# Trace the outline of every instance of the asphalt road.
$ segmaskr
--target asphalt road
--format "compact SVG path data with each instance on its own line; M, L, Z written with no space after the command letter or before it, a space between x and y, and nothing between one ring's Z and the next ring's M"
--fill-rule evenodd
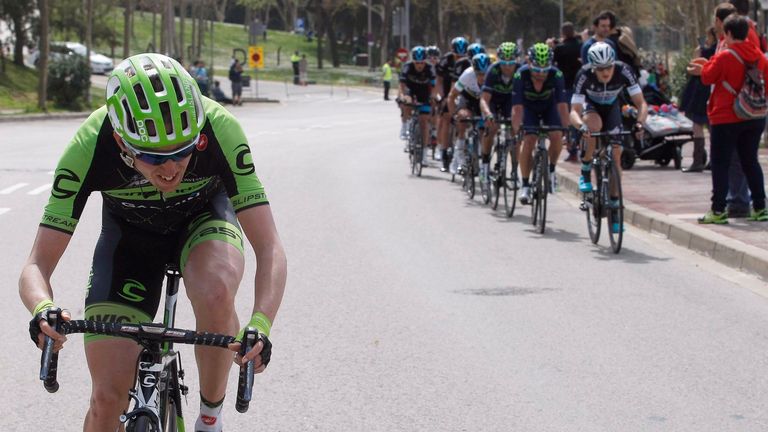
M399 122L394 104L382 102L377 92L313 89L310 95L293 88L287 102L232 108L247 130L257 171L265 185L290 262L286 296L273 330L274 358L266 373L257 378L256 401L245 416L233 410L235 369L225 410L225 430L332 431L760 431L768 428L768 303L762 283L670 245L665 241L629 228L621 255L611 254L605 240L596 247L588 241L584 219L573 198L562 193L551 200L547 234L534 233L526 210L509 220L470 200L435 167L425 169L423 178L411 178L398 136ZM80 336L71 336L60 358L60 392L48 395L37 380L39 354L27 337L28 314L19 301L16 288L19 271L31 245L47 197L57 157L78 126L78 120L2 124L0 168L0 300L6 308L5 349L0 350L1 386L6 395L2 430L37 430L52 421L59 431L80 431L90 389ZM81 318L85 284L100 221L100 198L94 194L53 280L57 303ZM181 348L191 389L186 422L190 429L198 412L196 372L191 349ZM241 317L248 316L255 263L249 250L247 270L239 296ZM177 325L194 326L188 302L183 299Z

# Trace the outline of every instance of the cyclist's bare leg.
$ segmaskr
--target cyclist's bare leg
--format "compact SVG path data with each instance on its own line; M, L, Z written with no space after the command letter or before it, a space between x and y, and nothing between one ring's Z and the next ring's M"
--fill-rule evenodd
M451 137L449 137L450 129L450 122L451 118L450 113L447 112L440 115L438 126L438 144L441 150L446 150L450 147L451 143Z
M613 149L612 153L613 161L613 165L616 167L619 179L620 181L622 177L621 157L623 148L620 144L618 145L614 144L612 147ZM613 183L610 193L611 193L611 197L618 197L618 190L616 187L616 183Z
M558 159L562 150L563 144L563 132L549 132L549 137L550 145L548 151L550 164L557 165Z
M134 341L125 339L108 338L88 342L84 347L92 382L90 405L84 421L83 432L98 432L120 430L124 430L119 421L119 416L127 410L129 402L128 395L129 390L133 388L137 359L141 349Z
M602 128L602 120L598 113L593 112L589 112L583 116L583 120L586 125L591 132L599 132ZM587 145L585 150L584 148L584 154L582 158L582 162L587 163L591 163L596 144L596 138L587 138Z
M419 113L419 121L420 127L422 134L422 143L424 149L429 145L430 141L430 125L431 115L424 113Z
M486 132L482 140L482 155L490 155L492 148L494 139L499 129L498 124L494 123L492 127L490 127L486 123Z
M202 242L192 248L184 269L183 278L187 295L191 302L196 317L196 330L234 335L239 331L239 325L234 306L235 296L243 275L244 267L244 257L238 249L222 241L213 240ZM226 390L227 380L233 357L232 352L220 348L196 346L195 351L199 372L200 387L201 395L210 402L218 402L224 398Z
M537 141L537 135L531 134L526 134L523 140L523 144L521 147L521 152L518 158L522 179L529 179L531 173L533 162L533 150Z

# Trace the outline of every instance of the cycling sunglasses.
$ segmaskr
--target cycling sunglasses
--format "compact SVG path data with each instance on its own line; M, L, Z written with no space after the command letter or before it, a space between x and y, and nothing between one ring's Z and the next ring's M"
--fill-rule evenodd
M195 149L196 145L200 138L200 134L189 143L169 153L155 152L137 149L125 141L122 141L128 149L130 149L136 159L151 165L161 165L169 160L176 162L180 161L190 156Z
M499 64L504 65L510 66L517 65L517 61L515 60L503 61L505 60L498 60Z
M610 65L608 66L594 67L595 70L601 72L609 70L613 68L613 65Z
M535 73L545 73L550 71L551 67L545 67L543 68L534 66L530 66L531 71Z

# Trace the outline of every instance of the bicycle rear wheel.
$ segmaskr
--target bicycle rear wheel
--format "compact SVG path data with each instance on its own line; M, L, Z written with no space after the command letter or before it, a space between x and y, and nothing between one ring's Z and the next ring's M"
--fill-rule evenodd
M517 200L517 195L519 188L518 163L517 150L517 145L512 145L507 148L509 148L509 153L508 157L510 169L507 178L505 190L505 209L507 217L513 217L516 206ZM507 196L507 194L511 194L511 196Z
M593 168L594 178L593 184L596 189L592 192L583 194L583 203L586 215L590 239L593 244L597 244L599 240L601 232L601 219L603 214L602 191L602 176L598 164L594 164Z
M608 209L607 220L609 236L611 247L614 253L618 254L622 246L624 226L623 207L623 196L621 186L621 180L619 176L618 170L613 163L607 173L608 179L607 183L608 189L605 194L610 199L612 191L616 191L618 203L617 209L612 203L608 203Z

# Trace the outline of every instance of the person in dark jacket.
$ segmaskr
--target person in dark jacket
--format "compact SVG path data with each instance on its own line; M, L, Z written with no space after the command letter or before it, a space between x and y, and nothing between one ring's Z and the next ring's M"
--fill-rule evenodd
M555 46L554 51L554 64L562 71L565 82L566 95L570 112L570 102L573 92L573 87L575 76L582 67L581 58L581 50L582 42L580 37L575 34L574 25L570 22L564 22L561 28L562 42ZM575 131L571 131L568 147L568 155L565 160L573 162L577 162L578 142Z
M707 160L707 156L705 148L705 141L704 128L708 123L706 108L708 99L710 94L710 87L702 84L699 76L694 75L690 75L681 99L681 106L680 108L693 123L693 141L694 145L693 156L693 162L689 167L682 170L684 172L700 172L704 170ZM717 38L714 26L707 29L707 35L704 43L697 47L694 53L695 58L699 57L709 59L714 55L717 43Z
M728 224L728 213L726 209L726 197L728 193L729 167L734 152L738 153L743 171L746 177L752 197L753 208L748 219L752 221L768 221L768 212L765 207L765 192L763 172L758 160L758 149L760 138L765 127L765 118L745 120L738 117L733 108L735 97L724 85L725 81L738 93L744 84L745 66L741 63L756 63L764 76L768 76L768 62L760 50L754 43L746 41L750 26L746 18L737 14L730 14L723 23L725 39L728 49L719 52L708 61L702 58L694 59L690 65L692 74L700 74L703 85L714 85L708 104L708 116L711 127L711 160L713 189L711 210L698 220L701 224Z

